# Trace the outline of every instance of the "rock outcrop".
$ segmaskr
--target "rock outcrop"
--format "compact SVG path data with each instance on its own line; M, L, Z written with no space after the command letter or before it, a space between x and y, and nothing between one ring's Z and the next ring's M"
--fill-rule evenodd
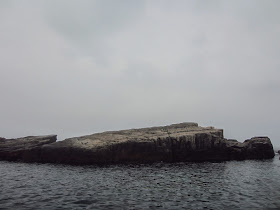
M47 136L30 136L22 138L12 139L10 139L0 138L0 160L16 161L33 162L35 161L33 160L38 160L41 153L41 148L44 144L48 144L56 142L57 136L55 135L49 135Z
M17 148L22 151L19 155L15 155L19 158L4 158L0 142L0 159L18 159L29 162L57 163L74 164L104 164L127 163L149 163L162 161L166 162L193 161L217 161L234 160L257 159L266 159L274 157L273 145L268 137L255 137L242 143L235 140L228 140L223 137L223 130L210 127L201 127L194 123L183 123L167 126L117 131L112 131L79 137L70 138L63 141L45 143L38 146L26 149L21 142ZM7 156L14 153L6 153ZM8 143L5 148L9 148ZM51 136L53 141L54 136Z

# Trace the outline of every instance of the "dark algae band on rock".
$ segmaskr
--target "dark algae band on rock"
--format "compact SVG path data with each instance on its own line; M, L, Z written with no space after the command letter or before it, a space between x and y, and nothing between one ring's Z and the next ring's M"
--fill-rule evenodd
M275 154L269 137L254 137L241 143L236 140L228 140L223 137L223 130L212 127L201 127L196 123L181 123L167 126L145 128L116 131L111 131L84 136L71 138L56 142L56 135L42 136L33 136L15 139L8 139L0 138L0 160L48 163L79 164L102 164L135 163L172 162L203 161L218 161L235 160L258 159L266 159L273 158Z

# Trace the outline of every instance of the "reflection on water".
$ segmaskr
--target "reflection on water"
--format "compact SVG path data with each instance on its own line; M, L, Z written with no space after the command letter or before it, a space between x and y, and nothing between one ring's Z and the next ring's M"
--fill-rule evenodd
M93 209L145 209L152 208L175 209L185 208L192 209L211 209L240 208L244 209L273 208L280 208L280 162L277 155L275 159L262 161L236 161L217 163L188 163L168 164L160 163L149 165L122 165L101 167L89 166L76 166L41 164L32 164L0 162L0 207L12 209L20 208L51 209L82 209L86 208Z

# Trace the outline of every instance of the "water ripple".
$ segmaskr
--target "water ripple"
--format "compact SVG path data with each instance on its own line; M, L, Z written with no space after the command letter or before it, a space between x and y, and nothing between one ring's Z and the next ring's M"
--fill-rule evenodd
M257 209L280 208L280 179L280 162L277 155L273 160L257 161L236 161L217 163L188 163L168 164L160 163L149 165L142 164L138 165L120 165L100 167L90 166L77 166L42 164L33 164L0 162L0 209L7 209L96 209L214 209Z

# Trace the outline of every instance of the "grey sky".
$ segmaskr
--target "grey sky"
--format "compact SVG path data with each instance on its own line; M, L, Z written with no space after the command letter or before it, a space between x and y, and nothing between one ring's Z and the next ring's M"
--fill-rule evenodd
M141 1L119 0L93 1L89 0L31 1L16 1L0 0L0 88L1 104L0 115L1 119L0 136L7 137L18 137L27 135L58 134L59 139L102 131L176 123L186 121L193 121L203 125L224 128L226 138L235 138L241 141L256 135L268 135L275 146L280 145L279 123L280 91L280 1L276 0L188 1Z

